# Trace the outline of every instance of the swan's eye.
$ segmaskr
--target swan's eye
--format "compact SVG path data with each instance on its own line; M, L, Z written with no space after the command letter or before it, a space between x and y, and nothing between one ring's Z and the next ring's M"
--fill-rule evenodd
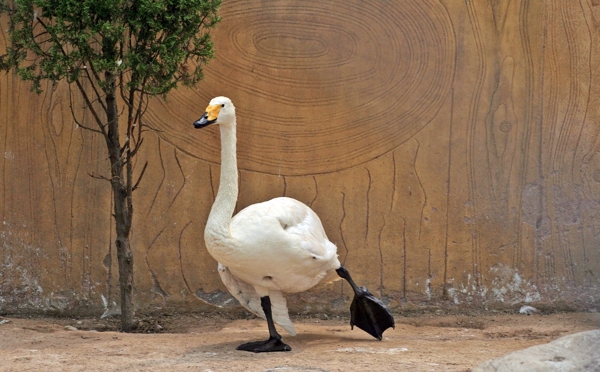
M222 104L221 107L225 107L225 104Z

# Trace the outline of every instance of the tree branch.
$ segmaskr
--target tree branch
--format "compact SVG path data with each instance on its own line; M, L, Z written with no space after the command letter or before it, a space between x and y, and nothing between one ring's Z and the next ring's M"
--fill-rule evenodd
M148 165L148 161L146 161L140 174L137 181L136 182L132 188L132 191L134 191L138 188L139 184L141 181Z
M95 119L97 124L100 128L100 132L104 135L105 138L108 138L108 134L106 131L105 126L99 117L95 109L93 108L92 103L89 99L82 85L78 79L75 79L75 82L86 103L86 107L90 109L90 111Z
M98 133L103 134L103 132L97 129L94 129L86 126L77 120L76 115L74 111L73 106L72 91L71 84L68 84L69 90L69 105L72 116L77 125L77 126L90 131Z
M86 104L95 119L97 124L99 127L102 134L108 139L104 126L97 113L94 109L85 90L82 85L78 78L76 78L75 82L86 102ZM62 54L67 58L67 53L65 52L63 47L53 34L49 31L45 23L38 17L37 20L51 36L55 44L59 47Z
M93 178L95 179L99 179L104 180L110 182L112 182L112 179L110 179L104 176L96 174L97 173L89 173L88 171L88 175Z
M144 139L145 138L141 138L139 142L136 145L131 151L131 155L132 157L135 156L138 151L143 143Z
M99 101L104 111L106 112L107 108L102 100L102 96L97 89L95 83L93 82L97 82L97 83L101 81L99 77L95 71L91 62L92 61L88 61L88 65L90 65L90 68L86 68L85 64L83 69L85 72ZM94 76L95 81L92 80L89 70L91 70Z

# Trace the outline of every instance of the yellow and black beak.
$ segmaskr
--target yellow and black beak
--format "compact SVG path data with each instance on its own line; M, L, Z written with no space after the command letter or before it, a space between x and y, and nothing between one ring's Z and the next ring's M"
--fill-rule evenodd
M216 122L218 116L222 105L209 105L207 108L205 113L198 120L193 123L195 128L198 129L205 127Z

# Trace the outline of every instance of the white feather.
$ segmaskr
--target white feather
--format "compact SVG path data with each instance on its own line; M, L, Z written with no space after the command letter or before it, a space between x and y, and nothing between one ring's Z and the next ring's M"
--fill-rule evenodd
M225 265L218 263L218 270L221 278L230 293L239 301L242 306L254 314L265 319L265 315L261 305L260 297L252 286L234 277ZM280 291L270 291L269 296L271 301L273 318L274 322L282 327L288 333L292 336L296 335L294 327L289 317L285 299Z

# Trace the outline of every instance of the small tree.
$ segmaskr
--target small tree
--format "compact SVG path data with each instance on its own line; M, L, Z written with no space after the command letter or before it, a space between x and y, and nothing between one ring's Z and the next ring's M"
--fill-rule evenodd
M133 324L132 296L133 292L133 257L130 245L130 235L134 210L132 197L146 169L147 162L134 180L133 159L143 143L143 133L151 128L142 120L150 97L159 95L164 97L179 84L193 86L203 78L202 67L214 54L209 31L220 19L217 14L221 0L5 0L0 11L10 16L8 31L9 43L4 54L0 56L0 70L14 70L24 80L31 82L31 90L41 93L43 81L57 82L65 79L71 90L79 93L93 118L93 124L79 122L72 107L73 118L80 127L97 133L105 139L110 163L110 175L94 175L109 181L112 187L121 300L121 322L123 332L131 331Z

